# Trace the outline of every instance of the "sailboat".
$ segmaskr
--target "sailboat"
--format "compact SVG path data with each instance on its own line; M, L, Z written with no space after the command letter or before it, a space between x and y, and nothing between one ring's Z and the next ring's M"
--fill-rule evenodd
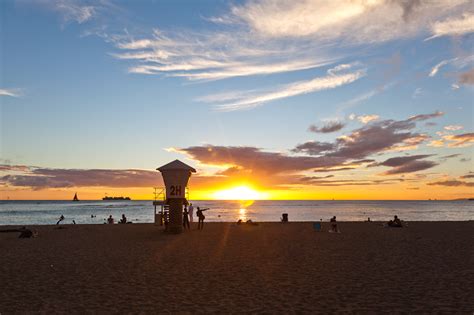
M75 193L73 200L74 201L79 201L78 196L77 198L77 193Z

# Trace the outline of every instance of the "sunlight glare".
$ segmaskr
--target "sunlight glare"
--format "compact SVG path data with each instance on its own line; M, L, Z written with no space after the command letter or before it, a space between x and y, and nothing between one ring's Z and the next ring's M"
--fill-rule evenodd
M246 186L235 187L230 189L218 191L213 194L213 198L217 200L261 200L266 198L266 194L255 190Z

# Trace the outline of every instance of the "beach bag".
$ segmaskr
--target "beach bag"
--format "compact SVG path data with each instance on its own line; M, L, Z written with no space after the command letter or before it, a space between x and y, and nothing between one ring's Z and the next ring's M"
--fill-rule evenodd
M313 223L313 229L319 232L320 232L322 228L321 223L322 222L317 222Z

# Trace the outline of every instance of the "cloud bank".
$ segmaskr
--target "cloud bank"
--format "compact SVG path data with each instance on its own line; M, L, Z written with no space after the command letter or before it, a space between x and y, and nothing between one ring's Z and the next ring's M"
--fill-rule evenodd
M25 166L17 166L1 165L0 171L5 172L9 171L22 172L14 174L10 174L0 177L0 183L4 185L20 187L30 187L35 190L49 188L91 187L152 187L156 186L162 182L161 177L158 172L154 171L128 169L124 170L96 169L66 169L40 168Z
M251 146L234 146L204 145L176 148L171 151L185 155L197 163L197 168L211 166L220 169L212 174L202 173L194 177L193 183L197 185L208 185L215 186L239 182L251 182L267 188L281 188L295 185L334 186L354 186L397 183L402 180L398 175L414 173L432 168L449 158L459 156L455 154L443 158L435 162L427 159L435 155L412 155L389 158L379 162L374 160L385 153L393 153L395 149L407 146L416 146L428 139L414 130L418 123L442 116L441 111L432 113L416 115L403 120L390 120L372 121L363 126L337 138L331 142L309 141L298 145L287 152L274 152ZM34 189L84 187L151 187L162 185L158 172L149 170L127 169L121 170L99 169L60 169L0 164L0 170L4 175L0 177L0 184L9 187L30 187ZM345 179L330 173L326 176L312 176L308 174L334 172L338 174L355 170L368 170L374 167L390 168L383 173L385 179ZM458 141L470 141L471 134L463 134L458 136ZM334 126L324 126L334 130Z

